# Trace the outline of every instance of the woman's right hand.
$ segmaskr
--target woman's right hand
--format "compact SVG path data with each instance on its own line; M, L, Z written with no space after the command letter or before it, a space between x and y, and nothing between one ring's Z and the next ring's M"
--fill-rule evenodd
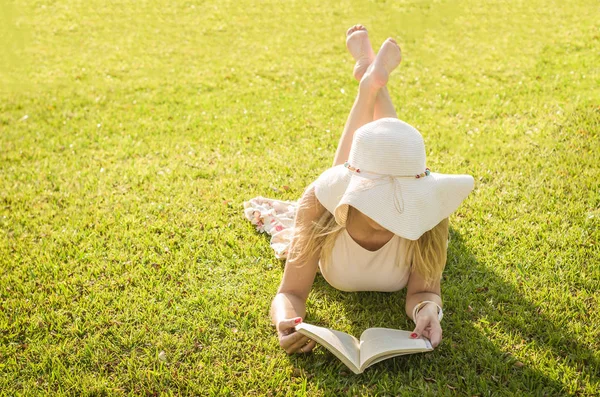
M297 318L285 319L278 322L276 327L278 334L280 346L289 354L300 353L307 353L313 350L316 345L316 342L311 340L307 337L295 331L294 327L302 321L302 317L295 317Z

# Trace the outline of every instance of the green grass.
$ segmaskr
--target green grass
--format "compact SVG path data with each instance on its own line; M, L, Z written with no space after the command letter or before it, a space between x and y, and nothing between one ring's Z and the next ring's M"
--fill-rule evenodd
M596 1L407 2L389 1L120 1L3 1L1 5L0 104L0 395L117 395L121 394L278 395L594 395L600 394L600 189L600 38ZM275 259L266 235L259 234L243 216L242 202L258 195L295 201L307 185L330 165L357 86L344 42L345 29L358 21L366 25L376 48L389 35L400 40L405 60L387 85L401 118L421 129L426 141L429 167L437 172L473 174L477 187L451 219L452 237L442 286L445 309L443 342L434 352L384 361L356 377L323 348L308 357L288 356L279 348L267 311L282 275L282 262ZM405 293L343 293L332 289L318 276L308 303L308 321L353 333L375 326L412 328L403 311Z

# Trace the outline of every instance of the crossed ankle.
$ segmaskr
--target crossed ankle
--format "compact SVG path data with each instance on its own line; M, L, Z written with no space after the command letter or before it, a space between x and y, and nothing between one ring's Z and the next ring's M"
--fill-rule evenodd
M371 75L366 75L359 81L359 92L366 94L377 94L378 91L386 85L383 84L375 77Z
M366 87L359 86L358 98L370 100L372 99L375 100L379 94L381 87L372 86Z

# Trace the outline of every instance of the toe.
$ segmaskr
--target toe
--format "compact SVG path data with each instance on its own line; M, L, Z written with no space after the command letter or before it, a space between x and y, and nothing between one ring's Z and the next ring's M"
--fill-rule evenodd
M390 37L390 38L387 39L384 44L388 42L391 43L395 46L399 48L399 45L396 40Z

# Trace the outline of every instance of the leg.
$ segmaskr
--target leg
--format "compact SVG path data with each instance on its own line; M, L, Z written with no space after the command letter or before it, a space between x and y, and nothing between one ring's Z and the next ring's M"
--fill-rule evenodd
M377 56L362 77L359 86L359 91L345 125L334 159L333 166L342 164L348 159L355 130L372 121L375 113L375 106L378 96L383 92L383 101L384 105L381 110L389 111L388 103L386 97L389 98L389 94L383 90L392 70L396 68L400 62L400 49L396 42L391 39L387 39L382 46Z
M397 118L397 114L395 110L390 96L386 85L379 90L375 103L374 110L374 120L388 117Z
M343 132L338 145L334 159L333 166L343 164L348 158L350 151L354 133L357 129L373 120L374 109L377 96L380 89L375 88L369 89L366 87L361 86L346 122Z
M363 25L355 25L347 30L346 46L356 62L353 73L356 79L360 81L368 67L372 63L375 58L375 54L370 43L367 30ZM374 109L374 120L385 117L393 117L398 118L386 87L384 87L379 92L376 99Z

